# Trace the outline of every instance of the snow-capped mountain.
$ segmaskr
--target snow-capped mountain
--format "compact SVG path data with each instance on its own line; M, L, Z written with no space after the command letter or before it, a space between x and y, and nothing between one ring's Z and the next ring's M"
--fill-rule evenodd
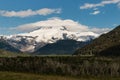
M98 34L91 32L74 32L69 30L68 27L62 26L60 27L40 27L40 28L28 33L24 33L20 34L7 36L5 37L7 40L9 44L23 52L33 52L42 47L46 45L47 44L54 43L60 40L75 40L81 42L85 42L95 38L99 36Z

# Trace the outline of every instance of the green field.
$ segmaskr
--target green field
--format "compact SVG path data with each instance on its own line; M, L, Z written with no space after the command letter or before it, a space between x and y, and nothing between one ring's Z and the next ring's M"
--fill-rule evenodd
M7 72L0 72L0 80L120 80L120 76L119 79L117 76L116 78L110 77L109 78L105 77L89 77L83 78L79 77L75 77L61 76L45 75L32 74L28 73L21 73Z

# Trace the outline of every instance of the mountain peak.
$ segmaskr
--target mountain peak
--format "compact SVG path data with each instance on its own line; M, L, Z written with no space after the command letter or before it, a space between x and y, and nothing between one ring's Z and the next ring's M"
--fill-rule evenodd
M81 42L91 41L90 40L95 38L98 37L98 34L97 34L93 32L77 32L71 31L69 28L71 27L67 26L54 27L48 26L50 27L41 27L33 31L28 33L24 33L15 35L7 36L7 40L9 43L11 45L23 52L34 52L36 48L37 49L40 48L48 44L58 42L56 41L63 40L73 40Z

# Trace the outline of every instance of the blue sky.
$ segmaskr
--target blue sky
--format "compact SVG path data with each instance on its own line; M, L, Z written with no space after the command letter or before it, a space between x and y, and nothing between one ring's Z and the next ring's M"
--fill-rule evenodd
M54 17L60 18L62 20L72 20L79 23L80 24L87 26L90 28L113 28L118 25L120 24L120 0L0 0L0 34L10 34L17 33L18 29L17 31L10 30L11 28L15 28L21 25L38 22L39 21L44 21Z

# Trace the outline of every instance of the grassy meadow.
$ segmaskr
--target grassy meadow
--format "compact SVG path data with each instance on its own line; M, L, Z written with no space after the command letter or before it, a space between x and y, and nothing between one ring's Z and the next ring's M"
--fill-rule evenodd
M36 74L26 73L22 73L8 72L0 72L0 80L120 80L120 77L74 77L64 76L50 75L42 75L38 74L40 75Z

